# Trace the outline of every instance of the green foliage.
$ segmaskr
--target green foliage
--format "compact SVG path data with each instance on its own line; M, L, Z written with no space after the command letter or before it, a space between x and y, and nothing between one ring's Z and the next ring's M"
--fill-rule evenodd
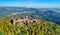
M52 22L47 21L40 19L40 22L28 23L26 24L28 25L22 24L19 25L18 23L14 25L10 23L11 18L7 18L5 19L1 19L0 22L0 30L1 28L0 32L2 32L3 30L4 34L5 35L60 35L60 26ZM1 34L0 33L0 35L1 35Z

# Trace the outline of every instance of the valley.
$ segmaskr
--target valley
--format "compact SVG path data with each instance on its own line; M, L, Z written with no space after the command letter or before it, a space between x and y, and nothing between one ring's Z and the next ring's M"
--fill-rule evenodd
M59 14L60 8L32 8L20 7L1 7L0 10L0 17L7 16L14 16L15 17L17 15L21 17L25 16L26 15L28 15L34 18L38 16L39 17L40 17L45 20L54 22L59 25L60 25L60 12ZM22 15L23 16L21 16L21 15Z

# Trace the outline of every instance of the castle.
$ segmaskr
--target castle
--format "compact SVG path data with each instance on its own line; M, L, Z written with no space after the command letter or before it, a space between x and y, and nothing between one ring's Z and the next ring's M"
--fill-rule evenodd
M26 16L25 18L17 19L15 19L11 20L11 23L15 25L16 24L22 24L33 23L35 20L35 22L39 22L40 20L41 19L36 20L29 18L31 17Z
M32 20L27 16L25 18L17 19L15 19L11 20L11 23L14 24L18 23L19 24L23 24L24 22L24 24L28 23L32 23L34 21Z

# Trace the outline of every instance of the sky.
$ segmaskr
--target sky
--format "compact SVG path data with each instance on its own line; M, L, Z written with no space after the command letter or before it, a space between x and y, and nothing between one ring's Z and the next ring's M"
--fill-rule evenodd
M60 8L60 0L0 0L0 8L1 6L14 7L27 7L40 8Z

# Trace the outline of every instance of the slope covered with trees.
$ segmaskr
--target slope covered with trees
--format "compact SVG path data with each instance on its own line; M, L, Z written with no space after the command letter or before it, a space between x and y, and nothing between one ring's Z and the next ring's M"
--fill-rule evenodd
M35 20L33 23L21 24L19 25L18 23L16 24L15 25L10 23L10 20L13 18L11 17L3 17L5 18L1 18L0 21L0 35L60 35L60 26L52 22L40 19L40 21L39 22L35 22ZM18 18L17 17L17 19L18 19Z

